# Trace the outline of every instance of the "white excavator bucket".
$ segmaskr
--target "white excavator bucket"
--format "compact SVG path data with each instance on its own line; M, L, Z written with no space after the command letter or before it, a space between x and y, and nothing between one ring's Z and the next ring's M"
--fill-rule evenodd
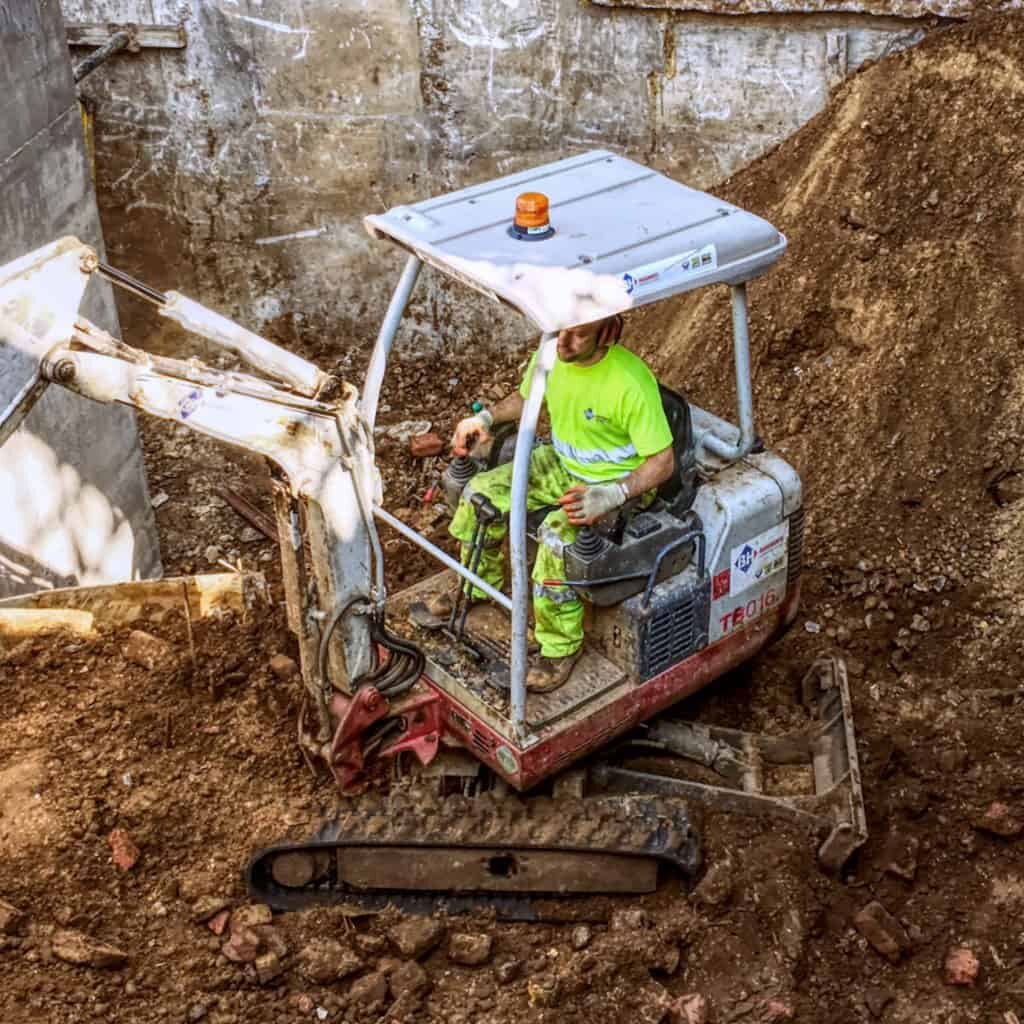
M49 351L70 338L89 277L89 267L95 265L96 252L73 237L65 237L0 267L0 445L14 431L45 384L41 374L42 363Z

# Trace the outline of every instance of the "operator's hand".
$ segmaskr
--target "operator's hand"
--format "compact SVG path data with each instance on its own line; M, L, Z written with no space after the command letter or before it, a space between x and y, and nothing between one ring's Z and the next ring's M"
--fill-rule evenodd
M492 415L486 408L473 416L464 419L459 422L455 429L451 443L453 454L457 456L466 456L476 444L487 441L491 438L490 429L492 422Z
M617 481L604 484L574 485L559 499L559 503L565 511L570 522L576 526L589 525L608 513L624 504L628 497L626 485Z

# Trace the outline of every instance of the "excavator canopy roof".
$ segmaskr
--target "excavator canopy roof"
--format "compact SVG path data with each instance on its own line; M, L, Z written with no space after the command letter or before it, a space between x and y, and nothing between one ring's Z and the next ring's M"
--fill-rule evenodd
M606 151L597 150L365 218L365 226L372 236L389 238L448 275L518 310L544 331L555 331L670 297L711 283L740 284L764 272L785 252L786 238L765 220L708 194L688 187L631 160ZM512 230L517 197L526 192L547 196L551 231L546 237L541 228L522 239Z

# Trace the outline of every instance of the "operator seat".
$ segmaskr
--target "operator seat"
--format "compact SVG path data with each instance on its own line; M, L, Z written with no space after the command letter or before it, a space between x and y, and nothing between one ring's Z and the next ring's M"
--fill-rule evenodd
M691 508L698 485L697 464L691 413L689 405L683 397L671 389L659 383L659 388L663 406L673 439L674 469L672 476L659 487L658 496L667 504L670 514L680 518Z

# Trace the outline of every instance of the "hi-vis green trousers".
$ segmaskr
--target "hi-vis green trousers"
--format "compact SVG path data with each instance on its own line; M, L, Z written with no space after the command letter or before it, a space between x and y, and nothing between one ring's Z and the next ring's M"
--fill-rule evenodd
M538 533L538 549L532 572L533 587L534 635L544 657L564 657L574 653L583 645L583 605L573 588L544 586L544 580L565 579L564 548L575 540L577 528L571 525L564 511L557 509L546 516ZM503 515L503 520L489 526L477 570L480 577L500 590L503 584L504 569L501 545L507 529L511 500L512 466L510 462L473 477L467 485L450 525L450 533L461 542L461 561L468 566L469 548L476 522L475 512L468 500L474 493L483 494ZM570 487L582 483L564 469L552 445L540 445L533 449L529 471L527 505L531 511L546 505L557 505L558 500ZM484 597L483 592L474 587L474 597Z

